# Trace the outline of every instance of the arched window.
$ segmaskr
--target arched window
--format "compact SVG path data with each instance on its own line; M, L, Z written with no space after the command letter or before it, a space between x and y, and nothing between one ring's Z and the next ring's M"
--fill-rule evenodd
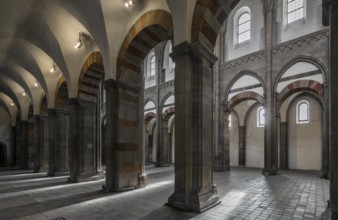
M251 20L250 15L247 11L239 16L238 23L238 43L241 43L250 40L250 26Z
M150 76L154 76L155 74L155 63L156 61L155 56L154 54L151 58L150 63Z
M304 18L304 0L287 0L287 22L288 24L300 19Z
M297 124L309 123L309 103L307 101L303 100L297 103L296 114L296 118Z
M265 123L265 111L263 107L259 107L257 110L257 127L264 127Z

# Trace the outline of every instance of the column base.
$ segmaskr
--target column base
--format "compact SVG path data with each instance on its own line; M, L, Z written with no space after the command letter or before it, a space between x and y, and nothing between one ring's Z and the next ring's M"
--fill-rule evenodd
M148 185L148 176L145 172L144 174L139 175L138 179L139 181L139 187L142 188L143 188Z
M159 162L156 162L155 165L155 167L169 167L170 165L171 164Z
M100 173L96 174L92 174L82 175L75 177L70 177L69 176L68 181L74 183L85 182L92 181L96 181L100 180L104 178L103 173Z
M264 176L268 176L277 175L278 174L278 170L276 169L264 169L263 168L262 173Z
M105 185L102 185L102 191L107 193L114 192L122 192L134 190L138 188L139 187L134 186L121 188L110 188Z
M49 177L64 176L69 176L69 171L58 171L56 172L48 172L47 175Z
M215 166L214 168L214 172L222 172L229 171L230 170L230 166Z
M332 211L330 207L330 201L327 201L328 206L327 204L326 209L323 213L322 212L321 219L324 220L338 219L338 211Z
M41 171L40 167L35 167L33 171L33 173L40 173Z
M211 191L204 193L194 193L193 192L191 196L186 196L185 192L176 190L170 197L169 196L168 203L165 204L174 208L191 211L199 212L203 212L216 206L220 204L221 202L218 197L217 192L217 188L214 184L211 190Z
M329 172L327 172L323 171L321 176L319 177L323 179L329 180L329 176L330 176Z

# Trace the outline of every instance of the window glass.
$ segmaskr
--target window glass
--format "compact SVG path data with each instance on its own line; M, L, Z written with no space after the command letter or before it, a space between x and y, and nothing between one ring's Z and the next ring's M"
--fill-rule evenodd
M265 123L265 111L263 107L261 107L257 109L257 127L264 127Z
M250 14L247 12L245 12L239 17L238 22L238 43L244 42L245 41L250 40Z
M297 107L297 114L296 112L297 122L298 124L305 123L309 123L309 105L307 101L303 100L303 101L298 102Z
M150 75L153 76L155 75L155 56L152 56L150 64Z
M291 23L297 20L304 18L304 0L288 0L287 5L287 22L290 23Z

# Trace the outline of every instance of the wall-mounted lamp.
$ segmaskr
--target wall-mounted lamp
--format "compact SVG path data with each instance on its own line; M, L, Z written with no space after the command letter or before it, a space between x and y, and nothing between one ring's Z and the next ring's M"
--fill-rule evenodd
M56 70L55 62L53 60L53 65L51 69L50 70L51 73L55 72Z
M133 5L134 5L134 1L133 0L129 0L125 2L125 7L129 8L130 7Z
M27 95L25 91L22 93L22 96L26 97L25 96Z
M81 48L82 46L82 44L81 37L83 33L81 32L79 32L79 38L74 47L77 49Z
M38 81L37 80L34 84L34 87L38 87L39 83L38 85Z
M12 102L9 104L12 106L14 106L14 103Z

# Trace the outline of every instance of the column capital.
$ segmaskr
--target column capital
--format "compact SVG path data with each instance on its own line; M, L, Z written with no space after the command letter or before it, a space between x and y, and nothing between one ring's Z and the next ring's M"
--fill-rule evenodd
M108 88L117 88L117 85L116 80L110 79L108 79L104 81L104 87L107 91Z
M216 62L218 58L217 57L213 52L214 51L210 51L210 49L202 43L198 41L191 43L191 47L193 55L194 58L198 57L206 60L210 62L212 68Z
M183 55L191 56L191 44L189 42L185 41L181 43L172 48L172 50L173 52L169 55L173 60L175 63L177 58Z

